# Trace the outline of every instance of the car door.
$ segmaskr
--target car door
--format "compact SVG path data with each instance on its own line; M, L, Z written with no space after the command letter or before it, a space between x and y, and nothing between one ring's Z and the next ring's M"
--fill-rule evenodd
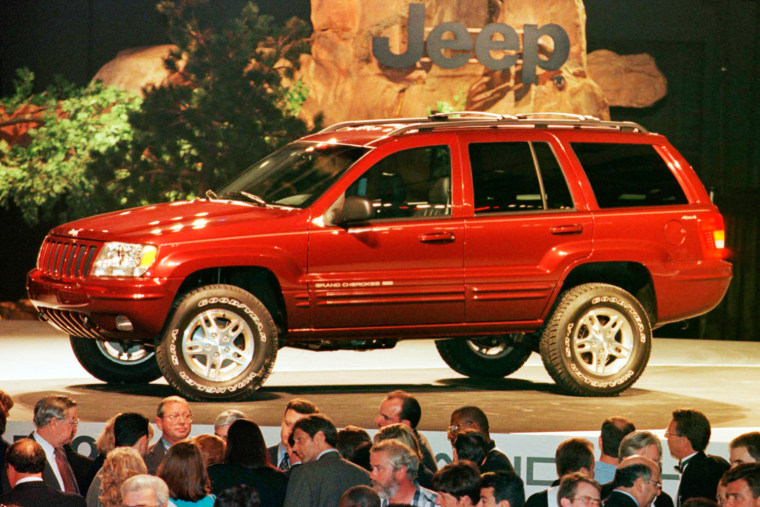
M511 322L535 322L539 320L567 267L590 254L592 245L593 225L591 214L576 204L582 197L576 187L572 193L559 162L566 157L555 137L547 133L522 131L463 136L462 152L467 154L470 182L466 196L469 205L465 212L465 257L466 319L468 323Z
M314 329L333 330L346 335L359 334L362 328L389 328L388 334L396 334L400 327L410 328L459 322L464 318L463 250L464 238L461 211L461 181L455 135L437 134L433 136L416 136L386 144L361 161L367 169L350 173L356 176L330 209L336 209L349 195L365 198L372 204L372 217L364 224L353 226L329 225L329 218L313 221L309 239L308 284Z

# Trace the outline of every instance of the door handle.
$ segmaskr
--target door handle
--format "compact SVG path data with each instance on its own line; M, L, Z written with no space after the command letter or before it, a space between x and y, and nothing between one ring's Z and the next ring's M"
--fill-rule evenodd
M575 234L579 234L583 232L583 226L580 224L571 224L569 225L565 225L553 226L550 230L551 234L558 235Z
M446 243L455 241L455 235L450 232L432 232L430 233L423 233L418 236L419 241L423 243Z

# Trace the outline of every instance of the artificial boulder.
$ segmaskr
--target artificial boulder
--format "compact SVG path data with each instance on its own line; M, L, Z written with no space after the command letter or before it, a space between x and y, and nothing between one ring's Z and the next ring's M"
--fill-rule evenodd
M651 106L665 96L667 92L667 81L658 68L653 57L647 54L620 55L608 50L598 50L588 54L588 71L591 78L602 88L610 106L631 107L642 108Z

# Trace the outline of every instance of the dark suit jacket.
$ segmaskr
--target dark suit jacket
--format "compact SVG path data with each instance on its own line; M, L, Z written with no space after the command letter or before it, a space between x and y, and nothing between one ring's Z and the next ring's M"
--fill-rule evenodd
M269 459L270 464L277 469L278 465L278 455L279 443L271 447L267 448L267 452Z
M293 468L289 479L285 507L335 507L346 490L357 485L364 485L371 486L368 472L362 468L342 458L339 453L336 451L327 453L317 460Z
M656 497L653 503L653 507L675 507L672 499L665 491L661 491L659 496ZM602 485L601 497L603 501L605 499L613 492L613 482L607 483Z
M633 499L629 496L619 491L615 490L603 501L603 507L638 507L638 503Z
M35 481L18 484L8 493L0 497L0 504L15 505L19 505L25 507L85 507L86 503L82 496L70 493L64 493L54 490L41 481Z
M514 468L509 459L504 453L495 448L495 444L492 440L489 444L489 448L484 462L480 467L481 473L484 473L494 471L501 471L514 472Z
M10 444L4 440L5 439L0 438L0 495L3 495L11 490L7 475L5 455Z
M150 446L149 445L148 451L144 459L148 473L152 475L156 474L158 468L161 463L166 452L160 438L159 440Z
M64 447L65 454L74 475L74 478L80 491L80 495L86 495L90 483L92 479L89 475L90 469L94 460L91 458L78 453L67 443ZM50 463L46 460L42 476L44 483L56 491L61 491L60 485L51 466L58 466ZM29 438L33 438L33 434L29 434Z
M699 497L703 497L715 501L716 497L717 486L724 472L729 469L730 465L726 460L719 456L707 455L703 452L699 452L686 461L685 470L682 475L678 490L677 505L681 505L690 498Z
M548 507L548 493L549 489L548 489L532 494L526 501L523 507ZM551 487L558 486L560 482L559 479L552 482Z
M287 488L288 478L287 474L272 467L249 468L241 465L219 464L209 467L208 472L212 485L212 493L218 496L221 491L240 484L244 484L255 487L259 493L262 507L280 507L284 504Z

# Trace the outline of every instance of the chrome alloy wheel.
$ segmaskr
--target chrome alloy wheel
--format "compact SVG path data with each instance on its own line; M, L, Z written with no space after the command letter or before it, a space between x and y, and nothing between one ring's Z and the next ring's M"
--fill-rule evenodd
M597 307L584 314L578 321L572 337L573 351L578 360L578 365L591 374L599 376L607 376L616 374L625 368L631 357L633 347L634 333L629 321L625 315L614 309L603 307Z
M467 344L474 353L484 358L495 359L503 357L510 354L514 349L512 335L490 335L466 340Z
M155 353L151 350L146 349L144 346L137 344L132 345L118 342L107 342L97 340L97 347L105 357L114 362L123 365L134 365L142 363L152 358Z
M246 322L234 313L221 309L210 309L197 315L186 328L181 343L184 359L192 372L205 380L221 382L233 379L245 371L252 361L254 350L254 332Z

